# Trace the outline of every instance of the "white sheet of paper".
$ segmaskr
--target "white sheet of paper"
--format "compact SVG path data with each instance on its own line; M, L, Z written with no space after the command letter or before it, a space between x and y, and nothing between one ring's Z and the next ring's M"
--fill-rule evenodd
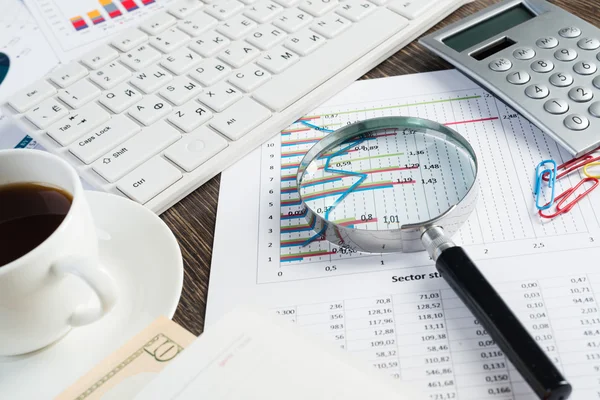
M206 319L208 327L236 305L251 301L287 317L290 322L363 358L365 363L415 385L434 399L534 399L533 394L488 335L440 277L425 252L405 254L347 254L322 241L303 248L299 245L313 233L301 227L304 223L295 193L284 190L295 185L295 165L322 133L296 123L222 174ZM571 158L558 145L523 118L455 70L356 82L310 114L312 124L336 128L351 121L386 115L418 116L447 124L467 138L477 152L480 165L480 193L476 210L453 239L463 246L575 388L573 399L597 398L600 387L597 377L600 370L600 273L595 260L600 259L600 188L584 199L572 211L552 221L543 221L534 210L532 190L535 166L542 160L552 158L559 164ZM582 177L577 172L557 182L556 194L576 184ZM364 204L356 204L356 210L364 210Z
M347 354L302 334L283 319L278 319L261 311L245 308L233 311L216 324L207 330L166 367L135 399L140 400L167 400L171 399L188 400L202 399L221 400L259 399L264 400L361 400L375 398L379 400L416 400L423 399L410 387L369 369Z

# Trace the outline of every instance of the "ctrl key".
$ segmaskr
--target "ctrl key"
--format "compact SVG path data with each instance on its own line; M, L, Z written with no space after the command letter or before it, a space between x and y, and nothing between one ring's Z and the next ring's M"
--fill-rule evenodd
M122 192L133 200L143 205L173 184L182 178L182 174L180 170L160 156L155 156L127 175L117 182L117 188Z

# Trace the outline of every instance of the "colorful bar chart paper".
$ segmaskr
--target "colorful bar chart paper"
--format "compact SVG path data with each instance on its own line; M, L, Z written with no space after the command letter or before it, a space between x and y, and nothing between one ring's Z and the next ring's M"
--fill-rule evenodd
M135 10L139 8L138 7L136 3L132 0L121 0L121 3L129 13L130 12Z
M82 30L88 27L88 26L84 19L80 16L77 16L70 19L70 20L74 28L78 31Z
M105 20L98 10L94 10L92 11L87 13L88 17L90 18L94 25L96 25L105 22Z
M145 5L149 5L155 3L155 0L142 0L142 3Z
M113 2L112 0L100 0L100 3L104 8L108 14L111 18L115 18L121 16L122 14L121 12Z

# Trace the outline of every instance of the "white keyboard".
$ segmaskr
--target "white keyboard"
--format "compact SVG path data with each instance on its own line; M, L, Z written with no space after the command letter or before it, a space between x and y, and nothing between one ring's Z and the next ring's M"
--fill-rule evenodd
M134 29L120 33L78 60L59 67L44 78L12 96L2 107L3 112L14 117L20 127L52 153L58 154L75 166L82 178L98 189L127 196L160 214L207 181L390 56L468 0L242 0L214 1L184 0L176 3L165 12L156 13Z

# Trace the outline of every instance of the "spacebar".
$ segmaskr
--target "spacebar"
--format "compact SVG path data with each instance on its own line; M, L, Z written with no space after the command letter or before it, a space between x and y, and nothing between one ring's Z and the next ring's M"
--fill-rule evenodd
M314 52L301 60L256 90L253 97L274 111L280 111L286 108L361 57L387 39L408 25L408 20L393 12L384 8L380 8L363 20L353 25L338 37L329 41Z

